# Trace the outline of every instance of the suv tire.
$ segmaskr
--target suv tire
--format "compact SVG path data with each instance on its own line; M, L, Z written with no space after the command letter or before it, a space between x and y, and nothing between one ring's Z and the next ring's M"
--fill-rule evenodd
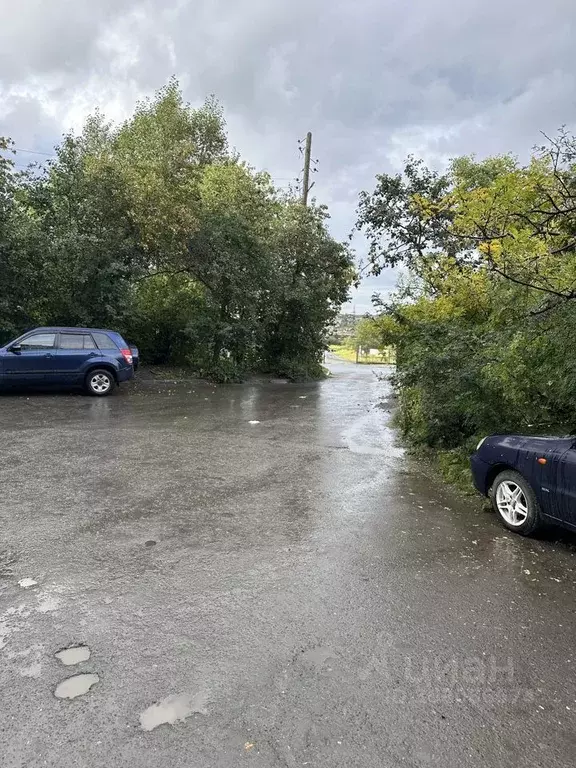
M114 376L110 370L106 369L92 369L87 375L85 381L85 386L88 393L97 397L101 397L108 396L114 390L116 383Z

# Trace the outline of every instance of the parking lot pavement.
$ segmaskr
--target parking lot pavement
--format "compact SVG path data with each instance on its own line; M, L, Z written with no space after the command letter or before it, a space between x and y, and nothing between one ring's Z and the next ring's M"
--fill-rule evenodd
M133 385L104 400L69 394L22 394L0 396L0 765L4 768L101 768L284 766L368 767L397 766L573 766L576 701L574 538L565 533L529 541L505 532L474 500L460 500L424 475L396 444L386 409L377 405L389 388L370 368L333 362L334 378L310 386L263 382L217 388L203 383Z

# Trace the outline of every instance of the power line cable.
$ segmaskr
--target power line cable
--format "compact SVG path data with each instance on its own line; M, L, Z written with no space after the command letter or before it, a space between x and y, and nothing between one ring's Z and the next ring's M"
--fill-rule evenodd
M55 153L49 153L41 151L32 150L16 147L11 147L13 148L8 148L8 152L9 151L13 150L17 152L22 152L32 154L41 155L49 157L56 157Z

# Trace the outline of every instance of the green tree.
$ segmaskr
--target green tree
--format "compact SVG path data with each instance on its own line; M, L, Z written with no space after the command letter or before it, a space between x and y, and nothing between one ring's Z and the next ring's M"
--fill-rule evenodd
M397 350L396 382L400 397L400 419L404 431L413 442L441 450L468 451L479 436L496 431L571 431L574 427L576 360L567 342L576 326L576 158L574 139L563 132L523 165L509 155L477 161L470 157L455 159L445 175L437 175L410 157L404 176L380 176L374 194L362 193L357 226L367 233L376 272L386 265L404 264L409 274L393 300L384 306L379 321L382 341L394 344Z
M351 254L346 246L335 241L329 234L326 225L329 211L323 206L304 207L298 201L287 199L280 208L275 223L272 242L273 264L273 277L267 293L262 294L259 311L263 320L265 337L262 361L266 369L296 378L321 375L326 331L333 322L343 302L347 299L349 288L355 276Z
M131 281L143 269L144 255L129 214L129 198L123 181L109 163L96 162L86 137L67 136L57 150L56 158L41 177L29 177L20 194L29 213L38 219L45 254L42 279L47 288L38 295L35 305L36 321L67 325L122 325L129 310L128 299Z
M43 284L42 267L44 262L43 241L41 236L38 217L26 204L26 191L29 185L26 173L16 173L9 153L7 157L0 155L0 344L6 342L22 329L34 325L37 321L37 310L36 301ZM11 153L12 144L11 140L0 137L0 151Z
M125 185L130 203L129 212L150 264L158 269L173 268L187 251L189 238L199 229L200 186L205 167L224 161L228 158L225 124L220 107L214 99L209 99L202 108L194 110L184 103L177 82L173 80L153 98L138 105L135 114L125 122L112 137L110 156L113 166Z
M357 346L364 350L377 349L381 346L381 341L377 323L374 318L368 317L364 317L357 324L354 338L355 346Z

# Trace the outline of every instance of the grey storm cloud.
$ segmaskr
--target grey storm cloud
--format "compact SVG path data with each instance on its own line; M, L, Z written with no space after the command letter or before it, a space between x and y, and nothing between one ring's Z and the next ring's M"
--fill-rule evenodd
M313 154L320 159L314 192L331 207L335 235L345 237L352 227L358 190L373 187L375 173L398 169L409 151L440 167L452 156L465 153L486 154L509 151L524 157L540 137L539 131L554 132L561 124L576 124L576 76L573 64L573 45L576 38L576 5L573 0L550 0L546 3L512 0L288 0L39 0L0 1L2 13L0 32L0 133L44 149L96 104L117 119L129 113L135 101L164 84L172 73L180 79L187 98L194 104L214 92L226 109L232 143L256 166L267 168L282 186L298 175L301 163L296 142L310 129L314 134ZM392 287L395 275L387 273L366 285L357 297L362 310L368 308L367 289Z
M4 83L17 82L29 77L65 71L83 71L90 59L92 49L100 33L119 15L135 5L134 0L98 0L94 2L71 0L21 0L14 2L3 0L0 4L2 22L0 26L0 75Z

